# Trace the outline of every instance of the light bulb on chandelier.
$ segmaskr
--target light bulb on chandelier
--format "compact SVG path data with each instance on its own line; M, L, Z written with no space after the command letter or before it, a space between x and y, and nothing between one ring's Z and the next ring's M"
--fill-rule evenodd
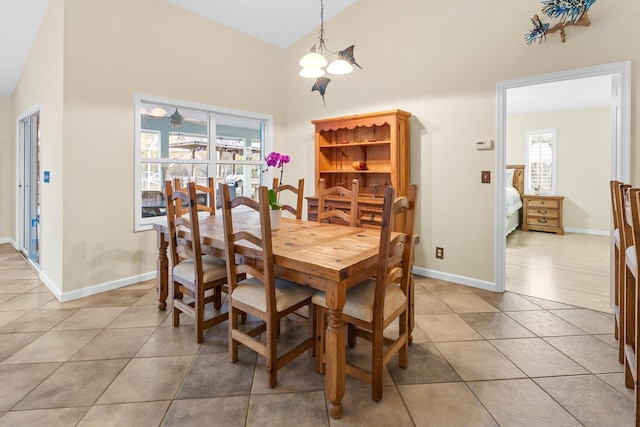
M316 79L311 91L319 91L324 101L324 94L330 79L325 77L325 66L328 73L336 75L341 75L351 73L354 65L361 69L363 68L356 63L353 54L354 44L345 49L337 52L329 50L325 44L323 17L324 7L323 0L321 0L321 24L317 43L312 46L309 52L300 59L299 64L302 68L299 73L300 76L306 78L312 78ZM336 57L330 64L328 59L334 56Z

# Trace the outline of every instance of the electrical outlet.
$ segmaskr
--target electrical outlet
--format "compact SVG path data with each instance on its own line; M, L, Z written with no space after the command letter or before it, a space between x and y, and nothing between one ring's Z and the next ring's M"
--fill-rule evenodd
M444 249L441 247L436 247L436 258L439 259L443 259L444 257Z

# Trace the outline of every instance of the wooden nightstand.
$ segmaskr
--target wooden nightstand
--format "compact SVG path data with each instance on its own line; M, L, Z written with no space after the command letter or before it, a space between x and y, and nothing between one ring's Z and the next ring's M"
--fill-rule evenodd
M532 230L550 232L558 234L563 234L563 212L562 208L564 196L523 195L523 219L522 230L527 231Z

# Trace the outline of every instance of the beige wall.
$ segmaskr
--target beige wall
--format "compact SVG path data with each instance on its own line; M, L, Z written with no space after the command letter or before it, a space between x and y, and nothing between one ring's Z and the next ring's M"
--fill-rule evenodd
M506 130L506 154L507 164L525 164L525 135L527 130L542 129L558 129L558 195L564 196L564 226L575 231L609 233L610 227L610 192L608 184L611 176L610 165L611 152L610 135L610 108L595 108L514 115L508 116Z
M298 77L298 61L316 39L316 32L283 51L160 1L51 0L45 21L64 22L64 46L59 33L48 34L42 28L35 42L52 46L49 52L34 47L14 101L14 113L43 98L47 129L44 165L52 171L52 182L45 195L47 212L64 213L64 218L49 225L44 241L43 268L66 292L153 271L155 267L154 232L133 233L133 94L137 92L274 115L276 148L293 157L286 171L287 180L303 177L313 184L313 119L396 108L412 112L411 130L412 180L420 185L420 208L417 228L422 240L416 252L416 265L426 271L441 273L456 281L494 282L495 185L480 184L480 170L495 170L496 151L476 151L473 142L479 138L495 139L496 117L495 86L498 81L632 59L632 123L639 123L640 113L636 105L640 85L637 42L640 38L640 2L623 0L607 4L593 4L590 28L569 28L566 44L553 34L541 45L527 46L522 37L530 29L530 17L541 9L539 0L466 2L443 2L370 0L357 2L325 24L329 48L340 49L355 43L355 57L364 68L344 77L335 77L327 89L326 108L317 93L311 93L311 83ZM640 170L634 167L638 157L635 124L632 129L632 179L640 183ZM57 55L50 77L35 66ZM58 108L55 93L64 87L64 110ZM445 260L434 259L434 246L445 247Z
M40 122L41 162L41 169L51 171L51 183L42 185L41 202L41 243L40 262L43 280L59 295L62 291L62 258L64 237L62 224L63 170L63 47L64 5L62 0L50 0L47 9L12 98L13 102L14 120L40 104L41 110ZM17 203L14 199L12 207Z
M39 99L43 101L43 169L50 170L52 183L44 188L43 216L56 216L57 223L43 223L42 256L43 273L55 272L50 279L65 294L92 286L109 284L154 271L156 263L156 236L154 231L134 233L133 193L134 143L134 94L139 93L272 115L276 121L274 136L276 144L281 140L282 104L282 50L175 7L162 0L115 1L79 0L52 0L13 101L23 108ZM60 32L52 35L49 28L54 20ZM54 117L60 128L45 127ZM59 93L61 100L48 97L49 92ZM50 45L52 51L42 51L38 47ZM46 262L55 258L56 265Z
M285 76L288 150L304 156L304 160L295 160L300 175L313 183L313 172L305 166L312 163L312 119L394 108L400 108L413 113L411 132L411 180L420 186L420 208L417 224L422 243L416 248L416 266L432 272L442 273L457 281L495 282L495 185L480 184L480 170L492 170L495 177L496 151L476 151L472 143L479 138L496 139L496 82L606 63L632 60L632 123L639 123L640 112L636 105L640 81L638 41L640 37L640 2L625 0L605 4L595 3L590 14L592 26L567 28L567 43L561 43L557 34L550 35L542 45L526 45L522 36L530 29L530 18L541 10L539 0L511 2L492 0L480 2L443 2L366 0L355 3L342 13L325 24L325 31L331 48L341 48L355 43L355 57L364 69L331 82L327 91L325 108L316 93L304 93L311 87L304 87L297 75L297 60L313 42L314 33L287 51ZM634 166L639 155L635 148L636 128L632 127L632 176L635 183L640 183L640 170ZM445 260L435 260L434 246L445 247Z
M7 98L0 98L0 207L0 242L10 241L15 229L15 209L9 208L16 205L13 201L15 198L15 165L15 123L13 116L11 99Z
M273 115L276 120L281 120L281 67L283 54L281 50L173 6L162 0L119 1L67 1L65 13L65 113L64 278L65 291L82 288L88 284L104 283L153 271L156 264L156 232L133 233L134 93L140 93ZM280 129L275 129L275 140L279 139Z

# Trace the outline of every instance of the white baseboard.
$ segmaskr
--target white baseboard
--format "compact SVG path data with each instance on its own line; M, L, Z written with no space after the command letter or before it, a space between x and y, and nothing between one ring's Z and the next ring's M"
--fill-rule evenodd
M17 245L15 241L12 238L8 237L0 237L0 244L4 244L7 243L11 244L13 248L17 250Z
M54 282L45 274L41 271L39 273L39 277L40 279L54 295L60 302L64 302L62 299L62 293L58 286L56 286Z
M60 302L65 302L115 289L145 281L150 280L158 276L155 270L151 272L142 274L99 284L76 290L62 293L60 296L56 295Z
M496 292L497 287L495 283L462 276L437 271L413 266L412 272L417 275L447 281L472 287Z
M611 232L607 230L598 230L580 229L564 227L564 231L566 232L580 234L596 235L603 236L610 236Z
M157 275L156 271L146 273L96 285L68 292L62 292L59 286L44 273L35 266L29 259L25 260L33 267L39 278L43 283L53 294L60 302L65 302L92 295L149 280L154 279ZM15 242L9 238L0 238L0 244L5 243L10 243L16 248Z

